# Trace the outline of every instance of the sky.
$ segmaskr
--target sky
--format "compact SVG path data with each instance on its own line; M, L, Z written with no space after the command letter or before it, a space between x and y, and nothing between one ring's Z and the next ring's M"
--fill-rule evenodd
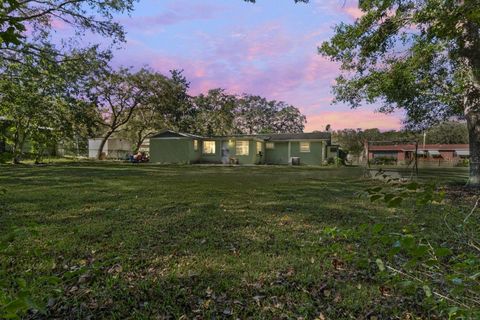
M375 106L367 106L354 110L343 104L332 105L333 96L331 90L335 78L340 74L338 65L318 54L317 47L332 36L334 25L342 22L352 22L361 15L356 0L311 0L309 4L294 4L294 0L257 0L256 4L247 3L241 0L140 0L131 16L116 17L127 32L127 41L120 50L116 51L113 63L117 65L139 67L148 65L155 70L167 74L170 69L182 69L191 83L191 95L204 93L213 88L223 88L234 94L246 93L260 95L272 100L284 101L297 107L307 116L306 132L324 129L328 123L335 130L346 128L360 128L399 129L401 125L401 114L387 115L375 112Z

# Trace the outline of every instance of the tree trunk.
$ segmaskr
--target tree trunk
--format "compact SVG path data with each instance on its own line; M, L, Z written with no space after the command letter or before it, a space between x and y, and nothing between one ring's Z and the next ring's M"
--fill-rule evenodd
M100 160L101 160L101 158L103 151L105 145L110 136L113 134L113 131L109 131L102 140L99 147L97 155L97 159Z
M474 187L480 187L480 112L474 112L472 111L466 114L469 136L470 161L469 168L470 166L468 185Z
M142 146L144 139L145 141L145 138L142 133L142 131L140 131L137 136L137 141L136 146L134 152L134 154L138 153L140 148L141 148L141 144Z
M464 60L467 71L469 86L466 91L464 100L465 106L465 115L469 132L470 168L468 185L478 188L480 188L480 53L480 26L475 22L469 20L464 23L462 31L462 36L459 43L459 51Z
M12 149L13 157L13 164L19 164L21 163L21 159L23 148L25 138L20 138L20 136L17 132L14 139L13 151Z

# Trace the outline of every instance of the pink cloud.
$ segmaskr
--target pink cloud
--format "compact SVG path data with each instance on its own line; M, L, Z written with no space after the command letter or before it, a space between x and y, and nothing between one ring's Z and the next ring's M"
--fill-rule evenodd
M63 31L69 28L71 26L64 21L58 18L53 18L50 20L50 24L52 28L58 31Z
M360 10L358 0L346 0L342 1L336 0L315 0L315 4L318 12L326 12L324 11L330 12L336 14L340 13L346 15L355 20L363 16L365 14Z
M355 19L361 18L365 13L358 7L358 3L357 6L348 6L343 9L343 11L349 15L351 17Z
M159 26L165 26L193 20L208 20L213 18L226 9L223 6L204 3L192 3L182 0L170 4L165 12L162 12L156 15L121 19L121 22L128 27L138 28L148 32L153 32L158 29Z
M333 130L336 130L348 128L360 128L364 129L373 128L378 128L382 130L395 129L400 129L402 125L399 115L393 115L379 113L369 110L365 106L365 109L357 109L345 111L331 111L313 115L308 115L307 120L306 131L323 130L327 124L331 125Z

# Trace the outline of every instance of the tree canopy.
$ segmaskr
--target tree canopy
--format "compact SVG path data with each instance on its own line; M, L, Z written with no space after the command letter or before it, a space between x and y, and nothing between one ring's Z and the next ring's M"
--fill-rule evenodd
M397 108L406 110L406 124L412 127L425 128L454 116L467 118L471 153L470 172L470 183L480 186L480 7L477 0L450 1L446 0L424 0L420 1L406 0L364 0L359 2L359 6L364 14L352 24L341 23L335 27L335 35L319 49L322 54L341 64L342 74L337 78L334 92L337 102L345 102L356 108L365 103L375 103L380 105L380 111L391 112Z
M12 60L18 62L22 61L22 56L25 52L36 57L42 53L44 43L48 40L51 29L57 24L65 24L71 26L76 37L89 32L111 39L115 42L121 42L125 40L125 34L121 25L114 20L114 13L132 12L134 3L138 0L99 1L95 0L47 0L43 1L33 0L0 0L0 58ZM63 54L62 49L54 51L50 50L50 54Z

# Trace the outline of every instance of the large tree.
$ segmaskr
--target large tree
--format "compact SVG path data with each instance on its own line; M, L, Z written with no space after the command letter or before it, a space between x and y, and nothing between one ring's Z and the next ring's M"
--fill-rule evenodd
M120 68L118 71L112 71L107 69L100 73L92 82L88 97L97 110L100 117L99 126L103 128L103 132L102 139L99 146L97 158L101 160L104 147L109 138L115 133L124 128L133 116L136 109L141 106L148 104L148 99L151 93L148 91L159 79L148 70L143 69L133 74L130 69L124 68Z
M194 133L207 136L224 135L229 135L237 133L234 127L234 112L237 100L235 96L230 94L226 93L224 89L212 89L205 94L201 94L193 98L195 110L195 116Z
M236 106L235 110L234 123L235 128L241 133L246 134L256 134L262 132L270 132L274 131L272 120L276 114L275 105L263 97L245 94L236 101Z
M406 109L407 123L414 127L425 128L435 123L455 116L466 118L468 126L471 158L469 184L480 187L480 6L478 0L363 0L358 3L364 15L351 24L342 23L336 26L335 35L321 46L320 52L341 64L343 75L338 77L334 89L337 101L349 103L353 107L359 107L363 102L380 104L380 111L390 112L397 108Z
M72 27L77 36L89 32L99 34L117 41L124 41L124 31L120 24L114 20L113 14L132 11L135 0L117 0L113 1L95 0L0 0L0 58L18 61L20 56L26 52L32 55L37 55L41 53L43 48L38 44L49 35L53 25L58 24L65 24ZM31 28L31 32L27 32L27 27Z
M306 117L297 108L282 101L270 101L265 98L258 96L245 94L238 99L237 98L234 119L234 126L236 131L243 134L274 133L292 133L303 132L304 126L306 122Z
M144 70L141 83L139 83L144 93L143 101L134 111L130 119L125 126L125 130L129 139L133 142L135 147L134 151L137 152L147 137L152 134L164 128L168 128L180 131L188 131L192 120L192 107L190 102L190 98L186 93L188 87L188 83L180 71L174 70L170 72L171 77L169 78L159 73L147 70Z
M274 118L272 120L273 132L278 133L299 133L303 132L305 125L307 121L306 116L301 113L299 109L295 107L284 102L273 101L272 103L275 105L276 110Z
M13 62L0 59L0 114L8 120L9 128L5 138L13 148L14 163L20 162L26 140L32 143L38 161L42 155L46 145L58 142L61 133L63 140L71 137L79 130L84 129L91 117L91 108L78 98L90 74L104 64L103 55L92 49L70 53L67 60L56 61L55 55L47 46L42 48L42 52L40 56L25 55L22 63Z

